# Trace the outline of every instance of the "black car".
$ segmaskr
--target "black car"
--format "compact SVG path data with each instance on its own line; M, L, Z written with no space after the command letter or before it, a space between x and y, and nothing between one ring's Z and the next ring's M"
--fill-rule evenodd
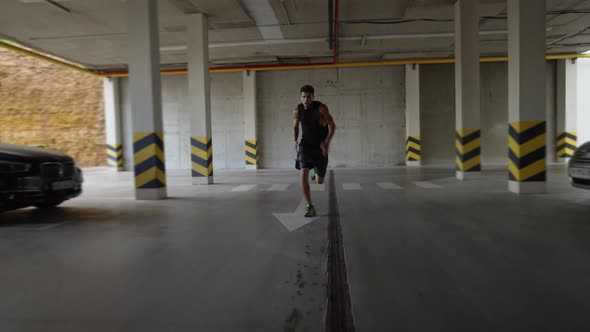
M590 189L590 142L586 142L575 150L573 157L569 160L568 167L568 173L571 182L573 186L586 189Z
M69 199L81 195L83 178L81 169L77 165L72 157L60 152L42 148L0 143L0 211L35 206L40 208L47 207L54 207Z

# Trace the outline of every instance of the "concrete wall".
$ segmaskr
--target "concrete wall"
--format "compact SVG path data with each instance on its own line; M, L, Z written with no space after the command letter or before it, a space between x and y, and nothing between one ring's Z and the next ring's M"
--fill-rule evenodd
M454 164L455 154L454 140L455 130L454 69L453 65L446 65L422 65L420 74L421 132L423 144L422 156L424 164ZM481 113L482 165L498 164L507 165L508 105L508 68L507 63L481 63L481 97L480 101ZM548 130L554 130L555 108L555 71L554 62L548 61L547 66L547 114L552 114L552 119L548 119ZM553 142L548 132L548 141Z
M211 75L212 142L213 146L213 164L215 169L232 168L244 168L244 145L242 77L240 73L221 73ZM163 75L162 80L162 94L166 167L170 169L190 169L190 118L185 106L187 97L188 82L186 75ZM121 83L121 95L124 141L125 168L129 170L133 169L133 158L131 134L131 113L128 84L129 80L125 78Z
M338 127L330 152L330 167L388 167L404 164L405 91L403 66L377 67L257 72L257 118L260 167L265 168L293 168L295 154L293 147L292 113L299 101L299 87L304 84L312 84L316 89L316 99L327 104ZM422 65L420 74L421 132L423 144L423 164L454 164L455 153L454 142L455 131L454 70L453 65ZM213 134L214 168L244 168L244 130L242 73L211 74L212 130ZM507 164L508 93L507 88L507 63L482 63L481 68L481 102L482 164ZM189 154L190 120L185 108L187 92L187 79L185 75L162 76L166 161L169 169L190 169ZM130 135L130 112L128 96L128 80L124 79L121 86L125 147L132 146ZM553 62L547 62L547 95L548 115L555 114L555 68ZM132 169L132 151L125 148L126 168ZM554 129L551 119L548 123L548 132ZM590 71L590 62L586 68Z
M213 163L215 168L244 168L245 162L245 152L244 148L245 140L244 120L243 111L243 80L242 73L222 73L212 75L211 82L212 135L213 143Z
M455 148L454 142L455 132L455 96L454 67L451 65L420 65L420 103L421 107L420 114L420 128L422 143L422 164L454 164Z
M556 138L557 116L557 61L547 61L546 72L547 73L546 80L546 159L548 163L556 162Z
M266 168L284 168L293 167L295 155L293 147L292 113L299 101L299 88L306 83L314 86L316 100L322 101L328 106L335 121L337 130L331 146L330 167L388 167L404 163L404 116L405 109L404 66L392 67L354 68L260 72L257 80L259 140L261 167Z
M508 65L505 61L504 63L482 63L480 68L481 70L481 100L480 104L481 116L481 123L482 165L491 164L508 164L508 92L507 85L508 81Z

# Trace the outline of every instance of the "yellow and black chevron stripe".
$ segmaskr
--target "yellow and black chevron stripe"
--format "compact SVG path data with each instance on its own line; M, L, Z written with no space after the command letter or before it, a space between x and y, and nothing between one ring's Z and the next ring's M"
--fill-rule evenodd
M122 145L120 144L108 144L106 149L107 155L107 162L108 166L113 167L123 167L123 152Z
M543 121L526 121L524 122L514 122L509 124L509 177L511 181L525 182L546 181L546 123Z
M137 189L158 189L166 186L165 163L164 155L163 136L160 132L156 133L136 132L133 136L134 161L135 183Z
M456 131L456 170L463 172L472 172L481 171L481 131L478 129L464 129Z
M257 142L256 140L246 140L245 143L245 157L246 165L257 165L258 163Z
M420 136L407 136L406 139L406 160L409 161L420 161L421 159L421 141Z
M559 158L569 158L573 157L575 150L577 146L577 132L558 132L556 144L556 156Z
M208 177L213 175L212 152L212 141L211 137L197 136L199 137L191 137L191 148L192 170L192 177Z

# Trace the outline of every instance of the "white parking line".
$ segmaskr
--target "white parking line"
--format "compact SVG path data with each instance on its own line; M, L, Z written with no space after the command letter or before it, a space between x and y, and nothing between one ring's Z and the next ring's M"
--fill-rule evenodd
M383 189L388 190L396 190L403 189L402 187L394 183L390 182L380 182L376 184Z
M358 183L344 183L342 184L343 190L362 190L362 188L360 184Z
M429 189L437 189L442 187L440 186L428 181L422 181L420 182L415 182L416 185L422 188Z
M257 184L249 184L245 185L240 185L232 189L231 190L231 191L238 192L244 192L249 191L257 187Z
M268 191L284 191L291 185L289 184L275 184L273 185L266 190Z

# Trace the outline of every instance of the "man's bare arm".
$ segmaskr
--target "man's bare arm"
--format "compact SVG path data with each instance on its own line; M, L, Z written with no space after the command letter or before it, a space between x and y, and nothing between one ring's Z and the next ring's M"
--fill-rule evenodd
M294 146L296 153L298 149L299 127L298 110L294 110L293 113L293 121L294 141Z
M329 112L328 107L324 104L323 103L320 107L320 113L324 122L328 125L329 131L328 135L324 142L323 142L326 147L327 150L333 136L335 132L335 124L333 119L330 113Z

